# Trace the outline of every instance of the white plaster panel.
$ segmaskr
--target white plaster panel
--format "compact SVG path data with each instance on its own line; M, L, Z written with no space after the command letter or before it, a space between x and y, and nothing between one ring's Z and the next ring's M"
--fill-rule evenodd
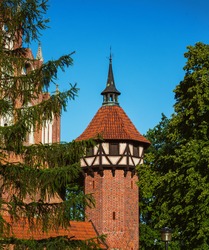
M93 153L95 156L98 152L98 146L94 146L93 149Z
M87 160L86 161L89 166L91 166L94 160L94 157L89 157L85 159Z
M107 161L106 157L102 156L102 164L108 165L111 164Z
M129 149L132 156L133 154L133 145L129 144Z
M127 157L123 157L120 162L119 165L125 165L127 163L126 158Z
M140 163L140 159L138 158L133 157L134 164L135 166L139 164Z
M120 156L113 156L109 157L109 158L112 163L112 164L116 164L120 158Z
M130 167L131 166L135 166L135 165L132 160L130 161L129 162Z
M119 146L119 153L122 154L123 154L127 144L125 143L120 143Z
M143 151L143 147L141 147L143 146L139 147L139 154L141 158Z
M81 159L80 164L81 162L81 167L85 166L86 165L83 159Z
M99 164L99 157L100 156L96 157L95 162L94 164L97 165Z
M109 154L109 143L102 143L102 147L103 147L105 153L108 154Z

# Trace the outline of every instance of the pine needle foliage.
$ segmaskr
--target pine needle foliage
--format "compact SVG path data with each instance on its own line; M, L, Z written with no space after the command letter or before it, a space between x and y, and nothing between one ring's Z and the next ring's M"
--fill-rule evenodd
M58 72L63 71L73 64L72 53L39 65L23 74L24 67L37 64L37 60L30 56L30 50L23 45L39 40L42 31L47 28L48 21L45 17L48 8L47 0L0 0L0 193L0 247L4 248L9 244L14 244L16 249L77 249L86 249L92 244L92 249L96 249L95 241L89 242L77 242L65 238L51 239L41 241L25 240L10 238L10 226L4 219L5 214L9 215L13 221L17 221L21 218L25 218L28 222L32 231L38 225L42 227L42 231L46 232L51 229L55 229L69 225L69 207L78 207L76 197L66 199L61 202L48 202L49 197L55 197L64 192L64 199L66 193L66 187L76 185L76 180L81 176L81 170L79 162L87 147L91 146L94 142L78 142L26 145L27 136L32 131L39 131L47 122L60 117L62 112L66 110L68 102L77 96L78 90L76 85L69 84L69 90L64 92L56 91L43 100L39 97L47 92L51 85L56 86L57 82ZM83 205L93 206L92 196L82 194ZM83 215L83 206L81 212Z

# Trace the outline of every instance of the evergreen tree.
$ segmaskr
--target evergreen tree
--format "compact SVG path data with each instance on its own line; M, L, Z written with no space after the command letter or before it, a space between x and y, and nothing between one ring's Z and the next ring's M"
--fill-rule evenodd
M170 120L162 122L152 130L149 131L147 137L153 144L146 157L144 166L139 168L141 194L142 198L141 202L142 218L145 218L145 222L142 226L142 230L151 231L149 241L145 241L141 232L143 246L146 250L150 241L158 244L159 240L159 232L160 228L167 226L173 229L172 249L209 249L209 221L208 217L209 213L209 110L209 45L204 44L199 42L193 46L188 46L188 50L185 54L187 61L184 68L185 72L185 77L174 90L176 102L174 106L175 111ZM153 246L148 249L158 249Z
M1 123L0 130L0 189L1 193L0 200L0 247L4 244L15 244L16 249L74 249L78 246L82 249L88 249L87 244L91 243L69 241L65 238L53 239L36 242L7 237L8 224L4 219L4 215L9 215L15 221L24 218L28 221L32 229L38 225L42 225L42 230L45 231L69 225L69 216L67 212L70 206L78 209L76 197L50 202L48 197L59 197L58 193L65 199L67 185L74 185L76 179L80 176L81 172L79 161L85 150L93 142L80 142L62 143L25 145L29 134L33 131L39 131L45 123L59 118L62 110L66 110L68 100L74 99L78 91L77 85L70 85L69 90L62 92L55 91L51 96L47 94L45 99L39 98L46 92L53 83L56 87L58 71L63 71L73 63L72 53L39 65L39 66L22 74L26 66L37 64L37 60L28 55L28 49L23 46L38 41L41 31L45 29L48 22L44 17L47 11L47 0L0 0L0 119ZM83 194L82 200L85 205L93 205L91 197ZM38 194L38 200L34 198L34 194Z

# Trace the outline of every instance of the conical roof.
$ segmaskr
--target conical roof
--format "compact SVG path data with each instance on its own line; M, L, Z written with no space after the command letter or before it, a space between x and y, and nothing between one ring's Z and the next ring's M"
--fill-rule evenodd
M113 105L115 106L102 106L95 115L90 123L85 130L76 140L82 140L95 139L99 137L100 137L105 140L123 140L121 141L130 140L140 142L147 145L149 147L150 143L145 137L140 134L134 125L121 107L117 105Z
M107 83L105 90L101 93L103 96L103 102L102 107L98 111L88 126L85 130L76 140L81 141L81 140L96 139L101 138L104 140L115 140L128 141L126 140L136 141L144 144L145 147L150 145L150 143L145 137L140 134L134 125L124 111L119 105L118 100L118 96L120 93L116 88L113 75L112 64L112 58L110 53L109 67Z

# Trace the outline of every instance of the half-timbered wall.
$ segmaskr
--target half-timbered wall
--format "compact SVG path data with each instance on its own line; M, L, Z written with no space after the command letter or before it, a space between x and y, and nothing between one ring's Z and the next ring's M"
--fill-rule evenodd
M81 166L85 168L106 168L115 166L117 168L126 168L126 169L130 167L134 168L139 164L143 163L143 147L138 145L137 146L132 143L126 142L122 143L114 142L110 142L108 143L103 143L99 144L92 149L94 150L89 151L85 158L84 157L81 161ZM115 148L118 147L118 150Z

